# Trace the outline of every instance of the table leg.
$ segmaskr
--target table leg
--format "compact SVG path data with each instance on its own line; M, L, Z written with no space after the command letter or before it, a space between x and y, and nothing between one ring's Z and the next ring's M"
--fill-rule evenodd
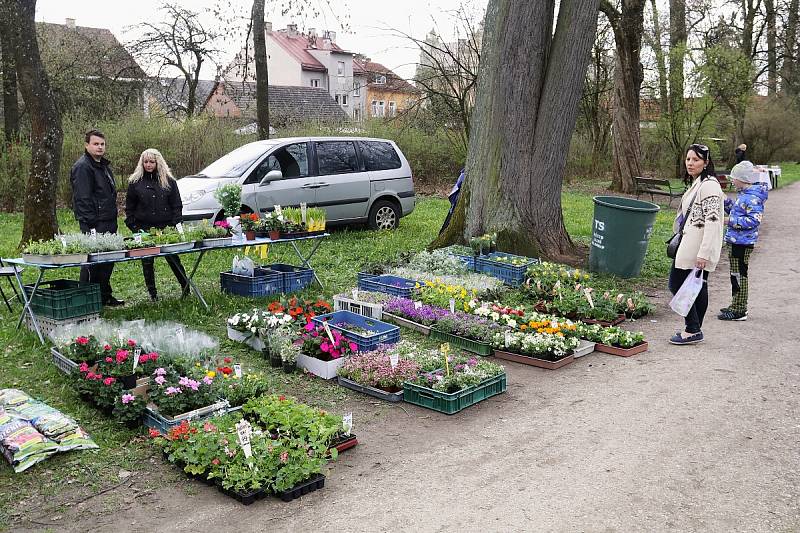
M324 290L324 286L320 280L316 273L311 266L309 262L316 252L320 245L322 241L321 237L320 239L315 239L315 243L308 256L304 257L297 246L295 241L289 241L297 255L300 259L304 267L311 268L314 278L320 287L320 288Z
M18 330L20 328L26 312L28 313L35 330L41 343L45 345L45 341L35 315L32 310L31 306L31 302L39 285L40 285L44 273L44 269L39 268L39 273L36 281L34 285L30 296L27 295L19 270L16 267L14 270L16 279L19 286L21 295L23 299L23 309L18 321L17 328Z
M211 308L204 299L201 293L196 285L193 280L193 278L205 252L205 250L201 250L198 254L197 259L191 271L186 278L186 280L190 288L194 293L203 305L208 312ZM182 294L181 298L183 299L187 294Z

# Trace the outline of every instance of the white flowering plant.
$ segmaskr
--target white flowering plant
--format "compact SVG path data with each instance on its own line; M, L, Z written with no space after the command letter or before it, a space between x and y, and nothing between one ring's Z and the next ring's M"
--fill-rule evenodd
M567 336L557 333L546 333L507 332L503 333L496 333L493 338L493 345L496 349L553 361L559 360L571 354L579 344L579 338L572 336Z

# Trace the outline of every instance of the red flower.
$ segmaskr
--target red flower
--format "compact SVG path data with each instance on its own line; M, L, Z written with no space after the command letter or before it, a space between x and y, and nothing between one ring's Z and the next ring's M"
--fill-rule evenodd
M88 364L86 362L82 362L80 366L79 367L79 371L83 373L87 372L89 368Z
M151 352L149 355L149 360L154 362L158 360L159 354L158 356L157 352Z
M232 358L230 357L226 357L225 356L224 361L226 364L230 364L232 362Z
M105 360L107 363L112 363L114 361L113 358L109 357L106 357Z
M115 382L115 378L111 377L108 377L103 380L104 385L109 386L111 385Z
M150 428L149 431L149 436L152 438L160 437L161 435L161 433L157 430L153 428Z
M232 373L234 371L229 367L225 366L220 369L222 373L228 375Z
M287 398L283 395L280 395L279 397L279 401L285 401L286 399Z
M134 340L130 339L127 341L127 345L131 347L135 347L137 343Z
M76 342L77 344L82 345L86 345L89 343L89 339L87 337L81 336L79 337L77 337Z
M220 464L220 460L217 458L213 458L211 462L215 466Z
M111 346L109 344L105 344L103 348L103 349L107 351L111 350Z

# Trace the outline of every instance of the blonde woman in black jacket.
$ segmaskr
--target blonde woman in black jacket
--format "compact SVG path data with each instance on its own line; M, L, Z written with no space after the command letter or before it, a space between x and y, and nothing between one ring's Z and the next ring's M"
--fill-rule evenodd
M154 228L159 229L178 224L182 221L182 203L176 181L162 155L157 149L147 149L141 154L136 169L129 178L126 201L126 215L125 224L132 232L147 231ZM155 301L158 297L155 283L154 258L145 258L141 260L145 282L151 299ZM183 294L188 293L188 284L186 274L178 255L168 255L166 259L175 276L181 285Z

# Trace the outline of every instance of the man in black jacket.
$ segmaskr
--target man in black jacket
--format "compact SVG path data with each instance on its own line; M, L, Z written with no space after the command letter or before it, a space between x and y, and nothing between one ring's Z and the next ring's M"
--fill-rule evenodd
M76 161L71 170L70 177L73 194L73 211L82 232L113 233L117 232L117 193L114 177L108 160L103 157L106 149L105 138L102 132L93 129L85 134L85 154ZM100 284L103 305L112 306L122 305L125 303L113 297L110 281L113 269L113 263L105 263L81 268L80 281Z

